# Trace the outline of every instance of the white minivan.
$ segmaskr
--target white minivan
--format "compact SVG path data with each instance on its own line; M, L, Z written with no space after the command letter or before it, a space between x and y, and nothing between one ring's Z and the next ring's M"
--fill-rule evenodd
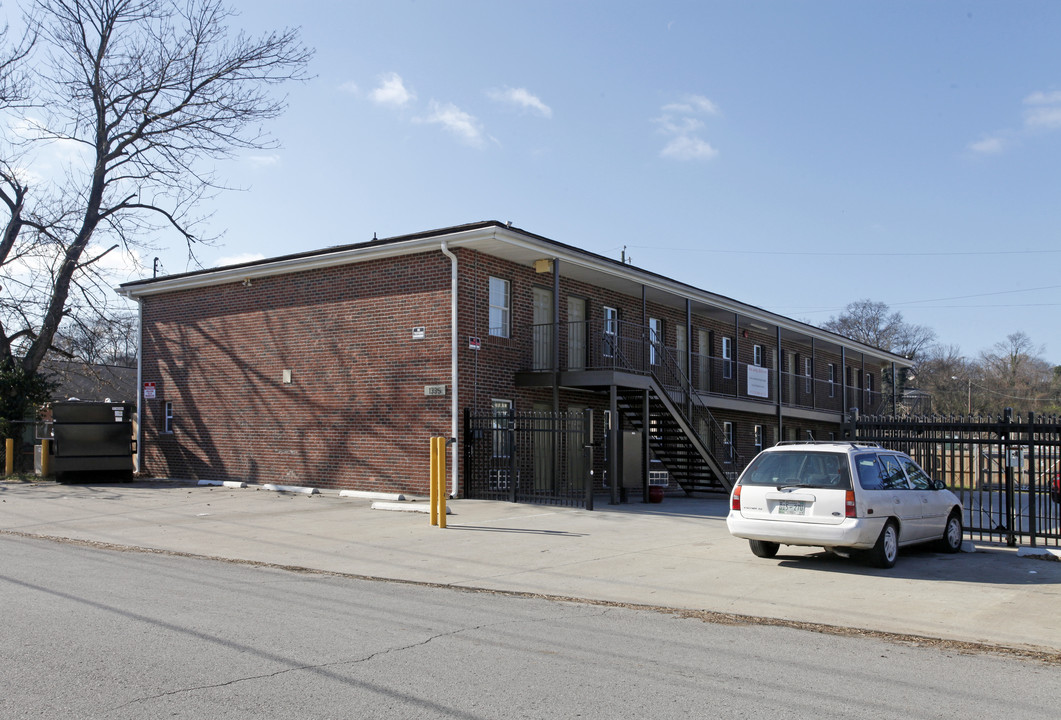
M726 525L733 536L748 539L754 555L768 558L776 555L781 545L818 546L843 554L864 550L873 564L887 569L895 565L899 547L933 541L945 552L959 552L963 541L962 507L958 498L939 481L934 481L908 455L863 442L783 442L758 454L741 475L731 494L731 506Z

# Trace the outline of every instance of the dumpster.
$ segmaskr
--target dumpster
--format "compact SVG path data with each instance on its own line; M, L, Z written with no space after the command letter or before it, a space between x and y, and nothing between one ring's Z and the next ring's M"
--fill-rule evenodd
M132 479L135 442L133 435L133 419L135 408L134 403L62 401L52 403L51 444L49 456L50 469L57 481L101 479L127 481Z

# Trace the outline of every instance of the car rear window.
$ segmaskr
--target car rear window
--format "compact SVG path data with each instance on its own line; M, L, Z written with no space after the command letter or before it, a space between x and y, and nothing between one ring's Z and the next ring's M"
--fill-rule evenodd
M741 485L762 485L784 487L810 487L851 489L851 483L847 455L842 453L802 451L762 452L752 462L745 471L740 480Z

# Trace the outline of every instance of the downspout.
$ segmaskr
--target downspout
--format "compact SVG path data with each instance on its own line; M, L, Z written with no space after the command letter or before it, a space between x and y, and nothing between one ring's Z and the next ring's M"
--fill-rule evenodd
M137 355L137 362L136 373L137 377L136 394L136 452L134 456L134 470L139 474L142 470L142 455L143 437L142 420L143 414L142 410L143 398L143 372L142 368L143 362L143 298L137 298L138 314Z
M458 431L459 404L458 399L458 272L457 257L448 248L447 242L443 240L441 244L441 252L451 260L451 383L452 387L451 414L451 431L450 436L452 476L451 497L456 499L458 491Z

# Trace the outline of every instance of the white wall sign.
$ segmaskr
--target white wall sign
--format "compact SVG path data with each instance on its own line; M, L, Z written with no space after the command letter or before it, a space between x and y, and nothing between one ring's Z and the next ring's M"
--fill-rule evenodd
M769 369L757 366L749 365L747 368L747 393L749 396L769 398Z
M425 396L446 396L446 387L445 383L440 385L430 385L424 386L424 392Z

